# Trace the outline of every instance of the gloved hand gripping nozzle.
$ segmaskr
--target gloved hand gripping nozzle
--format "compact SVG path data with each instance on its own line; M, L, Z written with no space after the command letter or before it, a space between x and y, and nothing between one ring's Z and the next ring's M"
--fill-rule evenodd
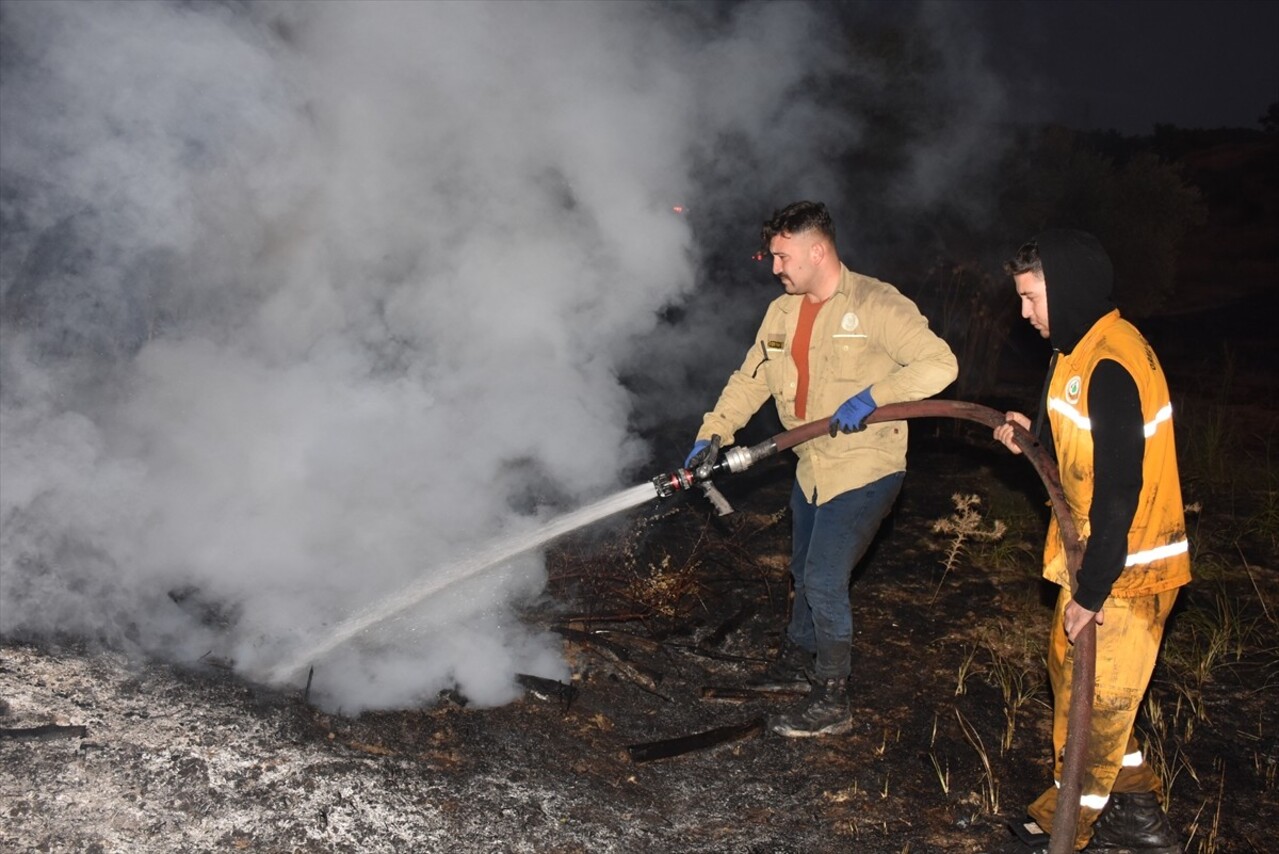
M732 447L719 456L720 437L713 436L700 460L691 455L688 462L696 464L691 467L679 469L653 478L653 483L660 498L671 497L675 492L687 490L702 482L708 482L721 473L737 473L745 470L758 461L776 453L779 449L775 440L771 438L751 447Z

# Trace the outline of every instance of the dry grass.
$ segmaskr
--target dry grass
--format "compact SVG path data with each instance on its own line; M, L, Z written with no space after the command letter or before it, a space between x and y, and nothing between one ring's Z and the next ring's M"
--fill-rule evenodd
M981 497L975 494L956 494L951 495L955 510L951 516L935 521L932 526L932 533L945 535L949 538L944 550L942 576L933 595L933 601L951 570L956 567L967 554L970 543L992 543L1002 540L1006 532L1006 524L996 519L987 526L986 520L981 511Z

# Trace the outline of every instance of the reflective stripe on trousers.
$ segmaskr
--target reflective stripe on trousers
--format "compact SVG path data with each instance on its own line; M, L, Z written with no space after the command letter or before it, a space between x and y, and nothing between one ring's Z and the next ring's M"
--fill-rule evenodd
M1159 650L1165 623L1179 591L1174 589L1149 596L1107 599L1102 608L1103 623L1097 626L1097 653L1096 684L1075 846L1081 850L1092 836L1092 825L1106 805L1112 792L1154 792L1162 798L1162 781L1144 760L1133 732L1136 715L1147 688ZM1060 781L1070 698L1074 646L1068 642L1063 627L1064 609L1072 597L1064 588L1059 593L1049 638L1048 667L1054 694L1054 778ZM1057 786L1047 789L1030 807L1027 812L1044 829L1050 831L1056 808Z

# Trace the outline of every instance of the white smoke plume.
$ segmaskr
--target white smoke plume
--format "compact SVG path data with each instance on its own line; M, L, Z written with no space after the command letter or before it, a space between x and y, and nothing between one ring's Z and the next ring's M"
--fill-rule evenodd
M0 631L7 636L72 636L185 661L216 653L252 673L282 649L513 529L622 487L621 472L645 459L645 444L628 429L633 399L618 374L666 307L686 298L696 283L698 254L688 222L670 210L696 190L705 163L740 176L742 197L790 200L827 185L831 145L857 136L856 122L822 113L803 93L814 68L842 63L814 10L800 4L379 2L217 3L51 2L0 4L0 278L4 296L0 377ZM513 605L542 587L542 559L534 553L414 611L393 627L316 663L321 703L351 711L424 702L452 684L483 705L510 700L515 672L563 676L556 645L513 619Z

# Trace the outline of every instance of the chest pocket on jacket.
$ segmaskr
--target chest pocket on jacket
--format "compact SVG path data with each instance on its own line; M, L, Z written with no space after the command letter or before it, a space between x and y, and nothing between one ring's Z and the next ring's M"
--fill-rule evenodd
M858 380L864 376L867 368L866 362L869 343L867 336L863 334L837 333L832 337L831 358L831 366L834 377L841 380Z

